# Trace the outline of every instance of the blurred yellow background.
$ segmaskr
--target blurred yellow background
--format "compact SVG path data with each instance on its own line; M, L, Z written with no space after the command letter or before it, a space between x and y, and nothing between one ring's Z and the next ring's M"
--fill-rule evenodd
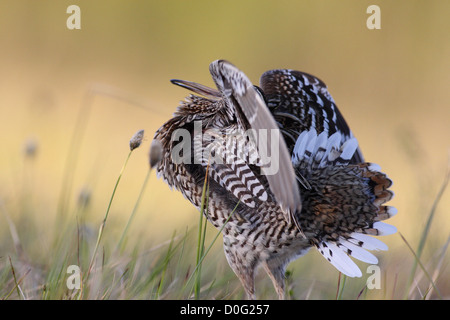
M359 0L283 1L254 0L208 1L11 1L1 0L0 5L0 200L11 207L20 200L25 187L30 192L37 219L52 224L66 171L65 166L77 118L83 112L86 128L72 169L74 178L69 198L74 209L80 191L87 190L91 196L88 219L97 225L103 216L117 177L128 153L128 141L137 130L144 129L146 138L143 145L133 153L114 200L109 219L123 226L134 205L148 168L147 153L154 133L171 115L188 92L169 83L171 78L186 79L214 87L208 71L209 63L219 58L228 60L245 72L256 85L263 71L276 68L296 69L316 75L326 83L338 106L358 139L367 161L378 163L394 182L395 199L391 202L400 212L391 221L415 248L447 169L450 145L450 1L363 1ZM168 238L175 229L180 230L197 225L198 217L194 208L177 192L173 192L153 174L133 226L136 232L144 232L151 238ZM431 230L432 239L439 248L450 234L450 193L447 189L438 206ZM375 3L381 8L381 30L368 30L366 7ZM81 10L81 30L69 30L66 25L68 5L77 4ZM105 88L112 96L96 94L89 112L82 110L89 88ZM405 257L411 258L399 236L394 235L385 239L391 247L403 250ZM26 144L35 143L37 148L34 160L23 156ZM128 100L115 99L114 95L126 95ZM145 108L132 102L139 101Z

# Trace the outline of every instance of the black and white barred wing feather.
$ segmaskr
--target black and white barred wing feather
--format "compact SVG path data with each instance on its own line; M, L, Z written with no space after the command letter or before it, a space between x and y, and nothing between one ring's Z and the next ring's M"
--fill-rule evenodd
M295 168L309 168L307 169L321 168L332 165L347 165L351 163L351 160L358 149L358 143L356 138L352 137L342 142L341 132L336 132L328 137L328 132L322 131L319 135L315 129L311 129L300 134L294 147L291 159Z
M266 71L261 77L260 81L260 85L265 95L268 106L288 143L288 147L290 152L295 144L300 133L314 129L319 133L326 132L328 137L339 131L342 143L354 137L344 118L337 107L324 82L317 78L309 74L293 70L281 69ZM358 163L363 161L363 157L359 147L352 157L352 163Z
M268 200L268 195L261 181L256 177L249 164L257 164L259 161L256 147L252 143L241 130L231 129L222 130L215 135L210 131L210 139L204 136L200 136L198 143L202 143L202 147L197 149L203 154L197 156L202 159L203 167L208 167L210 176L225 189L250 208L256 208L256 199L263 202Z
M271 163L270 166L278 168L276 174L267 174L262 166L262 172L266 174L270 189L285 214L286 219L290 221L293 214L301 210L301 205L300 192L297 185L295 173L291 162L290 155L283 138L280 133L273 142L271 131L279 132L279 128L267 106L264 99L244 73L228 62L223 60L218 60L210 63L210 71L218 89L222 94L228 107L232 109L239 125L242 130L253 129L257 134L263 131L267 133L267 140L262 143L258 141L258 148L262 147L269 151L273 143L277 145L278 156L271 155L270 161L277 161L277 163Z

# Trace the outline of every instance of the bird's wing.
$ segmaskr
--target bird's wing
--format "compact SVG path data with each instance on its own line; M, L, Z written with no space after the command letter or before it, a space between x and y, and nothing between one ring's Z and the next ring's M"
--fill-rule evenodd
M261 168L268 181L270 190L273 194L277 202L285 214L286 219L290 222L293 214L301 211L301 203L300 192L297 185L296 178L290 155L283 137L279 132L279 128L276 122L268 108L262 96L243 72L227 61L222 60L218 60L210 63L210 71L214 81L218 89L221 93L227 106L234 114L240 127L244 130L249 129L258 136L258 143L256 143L260 157L267 155L268 150L276 151L261 161L266 165Z
M261 89L264 93L267 105L280 127L285 138L288 143L288 149L292 153L298 138L301 133L307 131L314 130L319 134L325 131L327 138L338 132L341 139L339 142L344 143L349 140L354 138L353 134L336 105L324 82L317 78L309 74L293 70L281 69L266 71L261 77L260 82ZM349 163L359 163L363 162L363 156L359 146Z
M197 158L202 159L202 165L208 168L209 175L219 184L243 203L251 208L255 208L256 204L255 200L264 201L268 201L268 195L263 185L250 167L250 164L258 165L259 160L257 156L257 151L246 136L235 130L219 130L216 132L208 129L200 138L194 138L194 143L202 144L202 148L195 148L195 150L200 150L202 154L195 155Z

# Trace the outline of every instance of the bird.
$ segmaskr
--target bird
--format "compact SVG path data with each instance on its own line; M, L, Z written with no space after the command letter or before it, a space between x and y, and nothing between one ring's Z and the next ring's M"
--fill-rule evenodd
M314 248L341 273L349 277L362 277L362 272L353 259L376 265L379 259L369 251L388 250L387 244L374 237L396 233L396 227L383 222L397 213L396 207L385 205L393 196L392 182L377 164L365 161L357 140L335 103L324 82L311 74L289 69L274 69L262 74L259 86L254 85L242 71L226 60L217 60L210 63L209 70L217 89L186 80L172 79L172 83L193 92L180 103L172 117L156 131L150 152L151 162L157 173L171 188L179 191L200 211L202 204L203 185L207 184L207 199L204 214L212 225L222 231L225 256L231 268L239 279L248 299L255 299L255 275L262 266L272 282L279 299L285 299L285 275L288 264Z

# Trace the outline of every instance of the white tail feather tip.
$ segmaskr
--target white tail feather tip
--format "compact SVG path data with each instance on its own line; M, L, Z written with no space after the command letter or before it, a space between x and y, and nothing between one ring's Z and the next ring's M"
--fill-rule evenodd
M365 249L359 246L352 243L341 237L339 241L343 247L347 248L346 252L351 256L356 259L366 263L373 264L377 264L378 260L376 256L369 252Z
M389 206L387 208L387 212L390 218L391 217L392 217L396 215L398 211L395 207Z
M372 227L378 230L378 235L382 236L389 235L393 234L397 232L397 228L394 226L381 222L375 222Z
M331 242L324 243L322 242L317 248L322 255L339 271L344 274L350 277L361 277L362 275L361 271L358 267L344 251L335 244Z
M372 163L371 162L368 168L370 171L374 171L381 172L381 168L378 164Z
M388 250L388 246L383 242L371 236L365 234L357 233L356 232L349 235L352 237L347 240L349 241L364 248L368 250L382 250L384 251Z

